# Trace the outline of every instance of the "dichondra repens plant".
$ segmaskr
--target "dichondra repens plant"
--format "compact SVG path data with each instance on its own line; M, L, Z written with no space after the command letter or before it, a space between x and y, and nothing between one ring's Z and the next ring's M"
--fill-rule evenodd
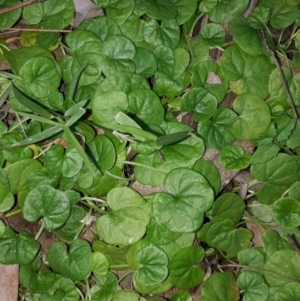
M0 133L0 264L19 264L19 300L114 301L162 300L179 301L197 300L248 301L298 301L300 293L300 136L299 119L300 97L300 0L125 0L93 0L94 4L103 9L103 15L82 21L78 27L71 27L75 11L72 0L46 0L7 11L2 9L20 4L20 0L0 1L0 57L3 63L0 73L0 102L1 110ZM35 233L10 227L10 220L17 217L37 225ZM245 171L251 179L247 181L230 180L234 187L224 190L224 177ZM46 232L52 237L51 247L44 248L41 235ZM12 38L5 36L10 28L19 33Z

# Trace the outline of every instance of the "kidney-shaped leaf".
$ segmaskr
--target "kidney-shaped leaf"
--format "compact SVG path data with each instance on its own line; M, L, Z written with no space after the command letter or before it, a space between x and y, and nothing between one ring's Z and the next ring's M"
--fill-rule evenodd
M56 91L60 84L61 78L59 67L54 61L48 57L44 56L38 56L30 59L24 64L20 70L20 76L22 80L18 80L15 82L16 86L26 93L35 98L43 98L48 96L55 91Z
M211 275L206 281L203 287L202 295L201 297L201 301L236 301L240 300L239 295L239 290L237 285L233 274L229 272L216 272Z
M64 192L55 189L49 185L40 185L34 189L29 192L24 201L22 212L25 219L33 223L43 217L43 222L46 229L50 230L54 230L62 226L67 220L70 214L70 202L68 198Z
M205 258L205 252L203 248L199 246L192 246L183 248L176 252L170 261L170 266L169 264L170 272L170 279L173 284L178 287L182 289L188 289L196 286L200 284L204 278L205 272L202 268L195 266Z
M267 299L269 295L269 288L265 282L263 276L256 272L248 270L248 271L244 272L240 274L237 280L237 283L240 289L244 292L243 299L245 301L256 301L258 300L263 301L267 300Z
M156 194L153 200L153 213L156 220L163 225L172 231L179 232L191 232L197 230L201 225L203 221L203 215L212 205L214 197L214 191L205 178L200 174L192 170L185 168L177 168L168 173L164 181L164 186L170 194L164 193L160 193Z
M110 191L107 196L108 200L107 200L109 207L113 210L108 214L100 217L97 222L97 231L100 237L106 242L115 245L130 245L136 242L142 238L146 231L146 227L150 220L150 219L144 208L146 203L140 195L133 190L127 187L118 187L111 190Z
M275 301L297 301L299 298L300 292L300 288L299 283L291 282L278 289L275 294Z
M234 102L233 105L234 110L240 115L236 121L233 126L233 133L235 137L239 140L250 140L258 137L268 131L271 121L271 115L269 107L264 100L260 97L256 95L244 93L244 94L237 97Z
M222 165L228 170L241 170L246 168L250 165L251 161L251 155L248 153L245 154L243 148L239 146L235 145L229 145L222 149L222 150L219 156L219 160Z
M274 68L267 57L263 55L259 56L253 56L245 52L237 45L234 45L229 47L224 51L221 62L221 68L224 75L227 79L231 81L231 87L233 91L237 94L248 93L256 94L263 98L267 97L269 93L268 90L269 75Z
M154 285L160 283L166 279L168 275L168 258L166 254L160 249L152 245L144 247L137 252L136 258L140 265L137 269L134 274L134 282L138 282L139 284L146 285L151 286L149 285Z
M211 246L226 252L228 258L232 258L236 256L240 250L250 247L250 241L253 237L253 233L249 230L240 228L241 229L234 229L234 221L228 219L218 223L212 225L209 229L206 235L207 243Z
M300 255L294 250L279 250L272 255L268 260L265 265L265 270L264 274L267 284L271 286L276 286L278 287L283 286L289 283L294 282L299 285L300 271Z
M25 232L21 232L17 234L10 228L6 227L4 235L0 238L0 262L3 264L16 264L23 265L28 264L33 261L38 252L40 248L39 243L35 240L29 234Z
M68 251L66 243L61 242L54 242L50 247L48 253L47 259L49 264L52 268L63 276L71 279L76 281L80 281L84 279L89 274L92 263L92 252L89 243L81 239L78 239L73 242Z
M281 198L276 201L273 205L273 216L275 221L280 227L285 228L295 228L299 226L300 224L300 202L297 200L293 198Z

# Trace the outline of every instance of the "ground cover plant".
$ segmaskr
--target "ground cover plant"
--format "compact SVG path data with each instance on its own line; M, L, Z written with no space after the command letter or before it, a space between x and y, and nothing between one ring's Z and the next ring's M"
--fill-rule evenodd
M20 0L0 1L0 22L3 38L0 42L0 56L6 67L0 71L1 140L0 155L0 264L19 264L19 300L77 301L81 300L108 301L160 300L181 301L195 300L250 301L299 300L300 290L300 130L299 126L300 90L300 0L249 1L245 0L92 0L102 10L104 15L85 20L76 27L71 24L75 12L73 0L48 0L7 11L8 6L20 4ZM8 39L4 34L8 29L19 30L20 20L26 25L16 37ZM12 226L17 218L24 228Z

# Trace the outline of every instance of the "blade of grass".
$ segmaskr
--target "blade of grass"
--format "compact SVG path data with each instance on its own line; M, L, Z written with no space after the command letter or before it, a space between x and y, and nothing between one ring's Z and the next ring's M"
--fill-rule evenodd
M40 142L64 130L62 126L54 126L54 127L47 129L37 134L20 141L19 142L4 146L1 146L0 149L8 149L16 147L25 146L30 144L34 144L38 142Z
M166 145L181 141L181 140L185 139L190 136L189 135L190 131L182 131L184 132L179 132L166 135L161 136L157 138L157 144L160 145Z
M83 72L88 65L85 65L78 69L70 85L68 92L66 96L66 100L67 99L73 100L78 83L81 76Z
M20 103L21 103L29 109L35 113L45 118L51 119L52 115L49 111L49 110L40 105L35 102L22 92L13 84L13 90L14 94Z

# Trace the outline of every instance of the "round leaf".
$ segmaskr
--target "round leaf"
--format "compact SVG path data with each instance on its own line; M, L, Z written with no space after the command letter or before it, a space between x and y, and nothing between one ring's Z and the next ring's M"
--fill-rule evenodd
M300 203L298 200L291 198L281 198L276 201L273 205L273 216L275 221L280 227L285 228L295 228L299 226L300 224Z
M300 277L300 257L295 250L279 250L270 257L265 265L265 270L264 274L267 284L271 286L283 286L289 283L293 282L297 283Z
M37 254L40 248L39 243L35 240L27 233L23 231L16 235L11 228L6 227L4 235L0 239L0 262L3 264L15 264L24 265L28 264L33 261Z
M264 280L263 276L258 273L251 271L247 271L241 274L240 274L237 280L237 283L239 287L243 292L244 290L243 300L246 301L254 301L259 300L263 301L267 300L267 299L269 295L269 289Z
M104 125L109 124L116 123L115 118L118 112L122 112L126 111L128 104L127 96L124 92L118 91L111 91L100 94L93 99L92 106L92 112L94 121L100 125Z
M134 283L138 282L143 285L147 285L149 286L154 285L160 283L166 279L168 275L168 257L163 251L158 248L154 246L148 246L141 249L137 252L136 258L140 265L137 269L134 274Z
M130 245L136 242L142 238L146 231L146 227L150 220L148 215L143 208L145 207L145 202L141 196L130 188L124 187L119 187L110 191L107 196L108 200L107 199L108 204L112 210L109 214L100 217L97 222L97 231L100 237L106 242L115 245Z
M240 300L239 291L233 274L229 272L215 272L208 278L204 284L201 299L201 301L210 301L214 300L231 301L236 301Z
M70 202L68 198L64 192L55 189L51 186L47 185L41 185L30 191L24 201L22 212L25 219L33 223L43 217L43 221L46 229L50 230L54 230L60 227L65 223L68 218L70 214Z
M214 197L214 193L213 190L204 177L200 174L192 170L185 168L177 168L168 173L164 181L164 188L171 194L161 193L156 194L153 200L153 213L157 221L172 231L179 232L192 232L196 230L201 226L204 217L203 213L207 211L212 205Z
M241 170L246 168L250 165L251 161L251 155L247 153L247 154L244 153L244 149L242 147L234 145L230 145L223 148L219 156L219 160L222 165L228 170Z
M258 137L263 134L267 132L271 122L271 117L270 110L268 106L261 97L251 94L246 94L238 96L235 100L233 104L233 108L239 115L239 117L233 126L233 132L235 137L240 140L250 140Z
M299 297L300 291L299 283L291 282L278 289L275 294L275 301L297 301Z
M256 94L263 98L267 97L269 93L268 90L269 76L274 68L267 57L263 55L259 56L253 56L243 51L240 47L236 45L232 45L225 50L222 57L221 64L221 68L224 75L227 79L231 81L231 87L233 91L237 94L248 93Z
M14 205L15 201L14 196L7 187L7 186L0 183L0 212L6 212L10 210Z
M76 281L80 281L86 278L90 270L92 263L92 254L91 249L89 243L81 239L77 239L71 244L69 252L66 244L62 242L54 242L50 247L48 253L47 259L49 264L52 268L63 276L71 279Z
M178 291L176 292L171 296L170 301L192 301L192 298L190 294L184 291Z
M60 72L56 63L51 59L47 57L39 56L30 59L24 64L20 70L20 76L22 80L18 80L15 82L16 86L26 93L35 98L43 98L48 96L55 91L56 91L60 84L61 78Z
M189 247L183 248L176 252L170 261L169 267L170 269L170 281L176 286L182 289L189 289L198 285L201 283L205 275L205 271L201 268L200 268L195 265L203 260L205 256L205 252L203 248L199 246L193 246Z

